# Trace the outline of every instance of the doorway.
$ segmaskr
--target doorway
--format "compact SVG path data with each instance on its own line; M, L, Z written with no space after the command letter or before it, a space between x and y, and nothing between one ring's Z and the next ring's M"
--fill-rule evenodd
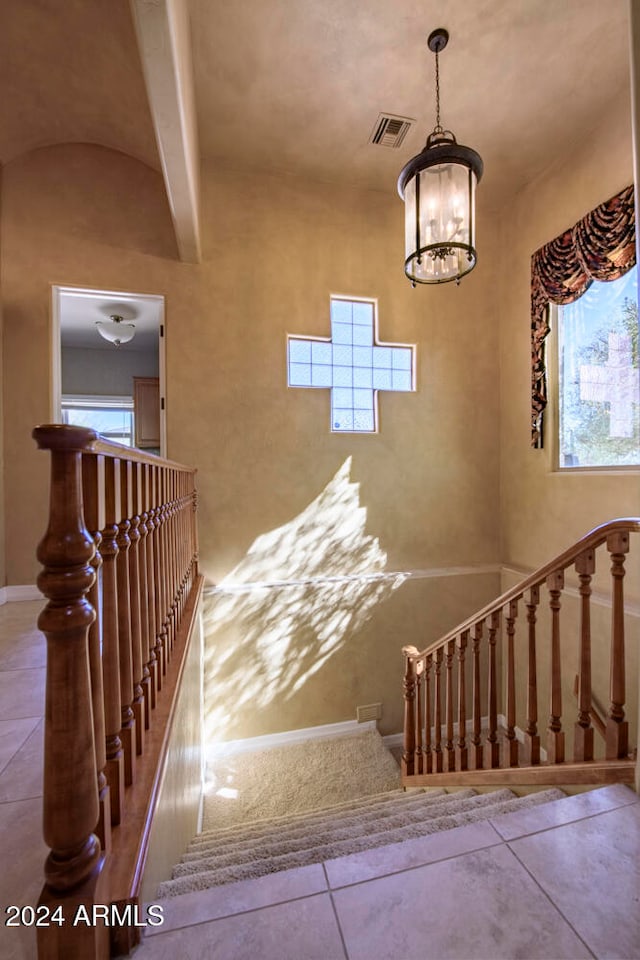
M51 404L52 422L73 423L95 429L108 439L166 457L166 419L164 311L164 296L61 286L52 286L52 355L53 359Z

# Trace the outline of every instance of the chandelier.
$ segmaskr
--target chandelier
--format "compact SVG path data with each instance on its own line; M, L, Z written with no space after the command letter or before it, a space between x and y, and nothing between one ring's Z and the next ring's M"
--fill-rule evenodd
M476 263L475 234L475 191L483 171L483 161L474 149L458 144L452 132L442 127L440 117L439 53L446 47L449 37L445 29L439 28L430 33L428 47L435 55L436 123L421 153L412 158L403 168L398 179L398 191L405 204L405 273L412 283L442 283L454 280L458 283L462 277L473 269Z

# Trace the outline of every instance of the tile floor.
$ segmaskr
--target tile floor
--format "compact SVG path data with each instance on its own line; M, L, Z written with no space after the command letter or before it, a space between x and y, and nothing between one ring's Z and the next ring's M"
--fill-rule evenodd
M216 889L189 894L163 902L163 926L149 927L135 960L155 960L217 958L221 960L346 960L426 960L430 958L523 958L616 958L626 960L640 959L640 797L627 787L611 786L448 832Z
M135 953L136 960L256 960L426 960L430 958L519 958L523 960L595 957L640 960L640 798L627 787L615 786L467 826L442 834L164 901L162 926L147 927L145 940ZM35 939L32 928L5 929L7 904L34 905L39 894L46 848L41 836L41 784L45 646L34 624L42 604L30 602L0 606L0 904L0 960L35 960Z
M43 867L47 852L42 836L42 748L46 651L44 636L36 629L36 619L42 607L41 600L0 605L0 960L33 960L35 956L35 933L32 927L6 928L6 908L12 904L23 906L36 904L42 887Z

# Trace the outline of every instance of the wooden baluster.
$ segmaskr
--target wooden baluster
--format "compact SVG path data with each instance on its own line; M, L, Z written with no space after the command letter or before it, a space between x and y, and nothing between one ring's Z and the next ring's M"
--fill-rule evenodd
M118 625L118 608L116 558L118 553L117 536L118 532L117 517L119 510L119 461L108 456L105 460L105 525L103 529L101 551L103 560L102 580L103 670L105 709L105 730L107 763L106 772L110 787L112 824L120 824L124 805L124 754L120 736L121 720L120 675Z
M581 613L578 692L578 717L574 729L574 761L589 761L594 759L594 733L590 715L592 694L591 677L591 640L590 611L591 581L595 568L595 550L588 550L577 558L575 568L580 580Z
M423 696L422 687L424 664L424 660L417 660L415 663L415 705L416 709L415 740L415 753L414 772L421 775L424 771L423 759L424 759L422 742L423 730L422 701Z
M153 470L149 464L143 464L143 476L145 504L145 512L143 516L147 532L145 539L146 585L147 592L146 596L147 642L147 665L150 676L151 706L152 710L156 707L157 693L160 687L159 674L156 651L155 590L155 585L153 551L154 547L153 540L154 522L152 498L153 493L151 475Z
M95 614L86 597L95 577L90 565L94 552L94 542L84 524L81 488L81 453L97 437L93 431L77 427L56 425L36 428L32 433L39 447L51 453L50 505L48 527L36 553L43 568L38 577L38 586L48 601L38 618L38 626L47 639L46 695L44 733L43 832L49 852L45 865L45 883L39 903L51 918L58 906L68 922L63 926L37 927L39 953L40 957L69 956L104 957L108 948L108 930L102 923L94 927L72 928L69 920L77 906L99 902L102 895L100 880L103 863L99 840L94 831L99 815L99 808L88 643L88 631ZM11 864L6 862L4 870L11 871ZM71 954L70 939L76 952Z
M481 737L481 683L480 660L480 647L483 629L483 620L475 624L472 648L473 668L472 688L473 700L473 730L471 738L472 750L472 769L483 769L483 749Z
M537 698L537 668L536 645L536 610L539 603L539 586L531 587L527 607L528 637L528 667L527 710L527 723L525 739L530 765L538 765L540 761L540 739L537 728L538 713Z
M142 647L142 630L140 600L140 565L139 561L140 525L139 489L140 477L140 463L134 462L130 464L131 470L131 524L129 532L130 546L128 553L129 569L132 661L133 689L133 700L132 707L135 719L136 743L136 753L140 755L144 752L145 702L143 686L144 678L144 661Z
M88 599L96 614L95 618L89 629L88 638L94 732L99 803L99 816L96 832L100 840L102 849L107 855L111 849L111 824L110 791L105 771L106 758L102 649L101 573L102 561L100 550L102 536L99 529L104 526L103 509L103 500L100 496L101 479L104 467L104 457L89 454L82 457L82 484L85 521L94 539L95 551L91 565L95 574L95 579L88 594Z
M120 504L117 541L118 549L116 565L118 601L117 605L120 679L121 722L120 736L124 755L124 771L125 785L131 785L135 778L136 738L135 717L132 705L134 695L133 688L133 674L130 597L129 560L128 555L131 543L129 535L131 510L131 462L120 459L119 481L120 485Z
M625 719L625 649L623 580L625 573L625 555L629 549L629 534L625 532L618 532L609 535L607 539L607 548L611 556L612 596L611 660L610 665L610 706L606 722L606 759L625 758L628 754L628 723Z
M191 487L192 513L191 516L191 539L193 563L193 570L192 575L194 583L199 571L199 548L197 519L198 501L198 493L195 484L195 473L191 473L189 476Z
M497 677L496 654L497 633L500 626L501 611L497 611L491 614L488 639L489 651L488 696L488 720L489 724L486 747L486 764L490 769L499 768L500 764L500 746L497 735Z
M450 640L447 644L445 656L446 683L445 692L446 741L445 743L446 765L448 771L455 771L455 765L454 718L453 675L453 662L455 650L455 640Z
M435 652L435 680L434 703L434 738L433 759L434 773L439 773L443 771L442 730L441 726L442 722L442 703L441 672L444 652L442 646Z
M561 721L562 710L561 667L560 638L560 615L561 603L560 598L564 583L564 572L560 570L548 576L546 581L550 596L550 606L552 617L550 698L551 702L548 732L548 743L547 750L550 763L564 763L564 734Z
M514 643L515 633L515 626L518 610L518 599L509 602L508 606L507 625L507 651L506 716L507 726L504 744L504 754L503 767L517 767L519 763L519 744L515 733L516 715L515 659Z
M152 554L154 589L153 599L154 605L155 634L154 647L157 664L158 691L162 690L165 668L165 638L163 634L161 597L162 593L161 548L160 544L161 530L160 485L160 469L154 465L151 470L151 483L153 510Z
M174 573L174 564L175 560L174 549L173 489L175 473L172 469L167 474L166 482L167 486L166 520L165 527L166 557L166 612L168 643L171 652L174 648L176 633L174 611L174 596L175 592Z
M162 633L163 638L164 664L165 672L170 659L171 649L170 614L169 585L168 554L167 538L168 534L168 474L166 468L162 468L160 472L161 478L161 498L160 553L161 589Z
M140 613L141 645L143 664L143 678L142 683L144 698L144 722L145 730L149 729L152 709L155 705L155 690L149 664L149 638L150 630L148 616L147 552L146 543L148 532L146 522L148 518L146 495L146 465L139 463L138 482L138 511L140 515L140 521L138 527L140 538L138 546L138 577L140 597Z
M403 750L401 764L402 776L409 776L414 774L415 749L415 667L413 658L418 652L415 647L404 647L403 652L405 660L405 670L403 683L404 699L404 727Z
M163 469L157 466L154 470L155 482L155 531L154 570L156 586L155 596L156 604L156 654L158 658L160 675L161 679L166 674L167 662L166 637L164 630L163 588L164 574L162 566L162 550L164 515L163 514L162 489Z
M468 769L468 751L466 739L466 696L465 673L465 655L468 644L469 631L465 630L461 634L458 644L458 731L457 754L457 765L459 770L463 771Z
M175 472L172 479L171 528L172 532L171 537L172 565L172 585L171 618L174 636L177 632L179 621L178 604L179 600L180 578L180 563L178 523L178 508L179 474Z
M425 760L424 767L425 773L430 774L433 772L433 766L431 724L431 673L433 661L433 657L430 653L426 658L425 665L425 678L424 682L425 690Z
M166 495L167 499L166 508L165 551L166 562L165 587L165 611L169 651L172 652L175 644L175 626L173 616L173 580L172 565L173 561L172 548L172 491L173 471L167 471L166 480Z

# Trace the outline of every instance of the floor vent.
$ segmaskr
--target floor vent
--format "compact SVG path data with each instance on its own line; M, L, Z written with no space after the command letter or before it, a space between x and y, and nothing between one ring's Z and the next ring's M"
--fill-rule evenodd
M369 142L373 144L378 145L395 148L400 147L407 133L415 121L411 119L394 115L380 114L371 134Z

